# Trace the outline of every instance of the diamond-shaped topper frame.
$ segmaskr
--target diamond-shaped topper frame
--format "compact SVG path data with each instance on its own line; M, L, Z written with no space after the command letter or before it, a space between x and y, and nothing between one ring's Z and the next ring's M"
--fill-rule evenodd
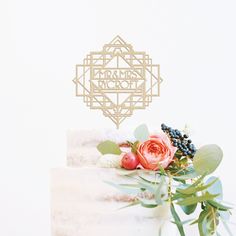
M98 109L102 111L105 116L109 118L115 123L117 128L119 128L120 124L128 117L132 116L134 110L139 109L144 109L152 102L152 98L160 96L160 86L162 79L160 76L160 66L157 64L152 64L152 59L149 58L149 55L141 51L134 51L132 46L124 41L120 36L116 36L110 43L104 45L102 51L90 52L83 61L83 64L76 65L76 76L73 81L76 85L76 96L83 97L84 102L92 109Z

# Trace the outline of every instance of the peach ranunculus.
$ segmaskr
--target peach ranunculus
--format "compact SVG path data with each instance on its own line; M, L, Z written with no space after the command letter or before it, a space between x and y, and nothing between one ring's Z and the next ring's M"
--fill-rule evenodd
M137 151L138 157L141 164L145 169L153 170L157 170L159 169L159 165L161 165L164 169L167 168L172 161L177 148L172 145L170 140L167 135L163 133L163 134L152 135L148 140L144 142L139 144Z

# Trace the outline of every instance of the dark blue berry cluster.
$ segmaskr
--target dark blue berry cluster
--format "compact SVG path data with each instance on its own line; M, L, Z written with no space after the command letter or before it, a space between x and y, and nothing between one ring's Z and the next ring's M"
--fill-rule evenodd
M162 124L161 127L162 131L166 133L169 137L173 145L173 146L177 147L183 156L188 156L193 157L196 152L196 149L194 145L187 135L186 134L182 134L179 130L169 127L164 124Z

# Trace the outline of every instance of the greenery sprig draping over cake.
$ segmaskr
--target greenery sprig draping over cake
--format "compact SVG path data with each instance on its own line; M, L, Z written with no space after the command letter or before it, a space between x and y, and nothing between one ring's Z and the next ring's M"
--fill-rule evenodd
M218 227L220 223L224 225L229 235L232 236L228 224L230 217L232 208L229 204L225 204L223 200L222 184L219 178L211 175L221 163L223 157L223 153L220 147L214 144L206 145L197 149L195 147L189 139L187 135L183 134L178 130L162 125L162 131L167 135L170 140L172 145L176 147L176 151L172 160L168 166L164 169L160 164L153 170L144 168L140 165L136 168L132 170L123 169L122 164L117 168L117 173L126 177L128 181L122 184L105 181L109 184L123 192L136 196L131 204L123 207L131 207L135 205L140 205L146 208L155 208L168 202L173 219L173 223L176 225L181 236L185 236L184 225L188 223L191 225L198 224L199 236L209 236L214 234L221 235L218 231ZM141 144L151 137L147 126L143 124L136 128L134 132L135 142L126 141L126 144L134 155L136 155ZM110 154L114 154L118 156L124 155L119 144L107 140L96 146L102 155ZM179 206L187 216L191 215L198 209L200 209L200 213L196 219L181 220L177 212ZM151 198L146 199L144 193L148 193ZM160 230L159 235L162 235Z

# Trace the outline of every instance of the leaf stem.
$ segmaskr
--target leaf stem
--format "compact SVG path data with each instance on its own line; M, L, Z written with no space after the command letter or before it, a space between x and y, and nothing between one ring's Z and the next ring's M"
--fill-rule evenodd
M172 201L172 177L169 171L168 170L167 174L169 178L168 185L168 200L171 205Z
M184 167L180 169L171 176L175 176L182 171L187 169L189 167L187 166Z

